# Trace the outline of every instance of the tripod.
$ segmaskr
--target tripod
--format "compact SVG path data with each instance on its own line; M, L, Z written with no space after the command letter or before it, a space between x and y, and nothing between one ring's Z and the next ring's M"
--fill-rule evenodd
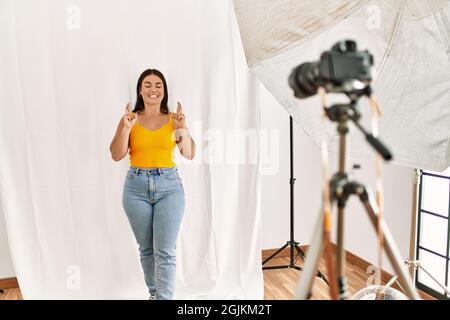
M308 299L311 295L311 290L313 282L313 275L317 269L320 258L327 245L325 236L330 230L331 212L330 208L333 204L337 204L338 210L336 258L336 278L330 271L330 288L333 299L339 298L344 299L348 297L345 274L344 237L344 212L348 198L352 195L358 196L375 230L380 229L383 235L384 247L388 257L398 276L399 281L411 299L419 299L419 296L407 272L404 268L400 253L384 220L379 217L378 207L374 201L372 196L363 184L351 179L345 170L346 166L346 152L347 136L349 132L348 121L352 121L355 125L365 136L368 143L386 160L391 160L392 156L387 148L377 139L360 125L359 120L361 116L357 109L357 97L351 97L351 104L336 104L328 108L324 106L326 116L333 122L338 122L337 130L339 134L339 171L332 178L329 183L329 197L324 197L321 210L315 227L310 249L308 251L308 258L305 263L303 275L300 279L297 294L297 299ZM332 268L333 262L328 255L328 265ZM328 198L330 202L330 207L325 203Z
M294 118L290 117L290 240L283 246L273 254L262 262L263 270L283 269L292 268L300 271L303 269L296 265L296 261L299 256L304 260L305 259L305 255L304 251L300 247L298 242L294 240L294 186L295 182L294 173L293 130L293 119ZM280 253L287 247L290 247L290 261L288 265L272 266L263 266L268 262ZM318 270L317 276L321 278L328 284L328 281L324 275ZM295 252L297 252L297 256L295 256Z

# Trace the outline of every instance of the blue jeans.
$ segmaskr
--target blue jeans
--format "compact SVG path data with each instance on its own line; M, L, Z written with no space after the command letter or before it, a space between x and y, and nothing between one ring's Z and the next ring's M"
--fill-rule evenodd
M166 300L173 299L176 279L176 244L180 225L183 217L185 201L184 190L181 180L178 174L178 167L167 168L147 169L133 167L129 167L124 185L122 203L138 245L140 254L140 258L146 282L150 295L157 299Z

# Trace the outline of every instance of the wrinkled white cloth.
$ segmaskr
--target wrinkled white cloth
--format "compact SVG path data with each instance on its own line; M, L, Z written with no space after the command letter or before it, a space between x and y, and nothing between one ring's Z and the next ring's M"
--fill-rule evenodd
M136 83L141 72L148 68L158 68L168 79L170 109L176 113L177 100L182 103L188 127L197 145L197 154L193 161L182 160L177 150L176 156L186 195L186 208L178 245L176 298L263 299L263 282L261 265L258 158L254 163L224 162L215 152L231 155L234 141L220 144L227 128L244 131L259 128L258 80L248 70L231 1L167 0L32 1L0 0L0 214L4 214L13 262L23 298L31 299L148 299L136 243L122 207L122 188L129 163L128 156L117 164L111 159L109 147L127 102L136 100Z

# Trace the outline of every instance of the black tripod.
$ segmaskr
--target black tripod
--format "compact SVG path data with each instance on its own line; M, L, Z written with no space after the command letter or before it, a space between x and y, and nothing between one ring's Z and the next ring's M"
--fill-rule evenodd
M293 119L294 118L290 117L290 240L283 246L273 254L262 262L263 270L283 269L292 268L300 271L303 269L295 264L299 255L305 261L305 255L304 251L300 247L298 242L294 240L294 186L295 182L294 173L294 159L293 136ZM283 251L286 247L290 247L290 261L288 265L270 266L263 266L273 258ZM328 284L328 281L324 275L318 270L317 276L321 278ZM295 252L297 252L297 256L295 256Z

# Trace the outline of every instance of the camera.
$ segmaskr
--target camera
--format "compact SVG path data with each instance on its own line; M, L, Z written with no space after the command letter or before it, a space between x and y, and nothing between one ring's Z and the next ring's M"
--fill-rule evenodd
M363 91L373 79L373 70L374 60L373 55L366 51L358 51L356 42L351 40L345 40L335 44L330 51L324 52L321 56L320 61L304 63L293 70L289 78L289 84L294 91L297 98L304 99L312 96L316 94L319 87L323 87L327 92L331 92L351 94L356 92Z

